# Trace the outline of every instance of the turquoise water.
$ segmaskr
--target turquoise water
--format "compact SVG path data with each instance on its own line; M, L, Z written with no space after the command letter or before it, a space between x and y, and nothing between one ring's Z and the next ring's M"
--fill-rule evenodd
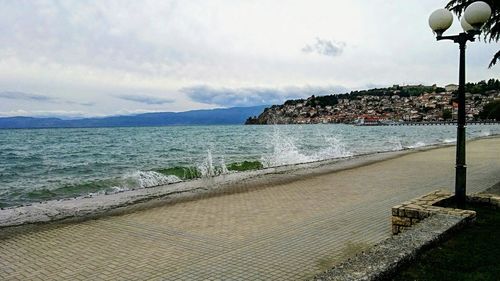
M0 208L53 199L81 196L96 193L120 192L125 190L148 187L185 180L189 178L170 172L173 168L178 169L182 167L197 177L207 177L223 173L231 173L231 164L246 161L256 161L265 167L307 162L383 151L398 150L454 141L456 130L455 126L415 126L369 127L324 124L320 125L242 126L192 126L117 128L0 130ZM491 135L500 134L500 125L472 125L467 128L468 139Z

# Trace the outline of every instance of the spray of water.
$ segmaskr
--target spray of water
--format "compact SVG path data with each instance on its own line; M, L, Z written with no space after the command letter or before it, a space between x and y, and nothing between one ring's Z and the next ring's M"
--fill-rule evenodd
M198 165L197 168L200 173L202 177L210 177L228 173L229 172L225 163L224 159L222 157L218 162L218 166L214 161L214 157L213 159L212 153L210 149L207 149L207 153L206 157L201 164Z
M421 141L416 142L415 144L407 146L407 148L412 149L426 146L427 144Z
M160 173L152 171L138 171L131 174L124 176L135 185L134 186L141 188L145 188L155 186L163 185L182 181L177 176L169 175L164 175Z
M393 136L388 139L387 143L392 151L396 151L403 150L403 146L401 142L401 139L402 138Z
M89 193L89 196L93 196L112 193L118 193L139 188L146 188L163 185L174 183L182 181L181 179L176 176L172 175L164 175L160 173L152 171L135 171L137 172L128 173L124 175L120 178L116 180L116 185L110 186L109 188L101 190L97 192L93 192Z
M326 146L319 151L301 151L296 144L298 140L290 136L288 136L282 133L276 125L273 131L273 135L269 137L270 140L269 145L271 151L261 157L261 161L264 167L273 167L292 164L312 162L322 160L343 157L352 156L352 154L348 151L343 143L337 138L330 136L324 138Z
M478 134L479 137L484 137L489 136L491 135L491 131L487 130L481 130Z
M343 142L336 138L337 137L330 136L332 137L324 137L325 144L327 144L327 146L318 152L313 154L311 158L312 161L316 161L335 158L348 157L353 155L346 147Z

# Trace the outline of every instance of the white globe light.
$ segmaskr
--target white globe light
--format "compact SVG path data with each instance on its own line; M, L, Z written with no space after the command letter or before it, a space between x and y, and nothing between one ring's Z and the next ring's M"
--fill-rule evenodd
M439 36L451 26L453 22L453 16L451 12L449 10L445 9L438 9L431 14L429 18L429 25L434 32Z
M482 1L478 1L471 4L465 9L464 16L465 20L474 28L476 29L480 29L485 22L490 18L492 11L490 6L486 3Z
M466 20L465 17L462 17L460 21L462 27L465 32L469 32L473 30L474 30L474 26L473 28Z

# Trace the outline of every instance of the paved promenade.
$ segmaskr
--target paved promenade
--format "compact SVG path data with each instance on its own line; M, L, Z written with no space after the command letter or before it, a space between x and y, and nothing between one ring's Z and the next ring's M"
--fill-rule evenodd
M390 207L438 188L453 190L455 147L447 147L402 156L398 158L348 170L292 181L287 181L265 188L250 189L244 181L237 191L194 201L185 201L126 214L55 227L40 231L18 235L0 241L0 280L300 280L311 276L352 254L390 236ZM500 138L468 142L468 192L482 191L500 181Z

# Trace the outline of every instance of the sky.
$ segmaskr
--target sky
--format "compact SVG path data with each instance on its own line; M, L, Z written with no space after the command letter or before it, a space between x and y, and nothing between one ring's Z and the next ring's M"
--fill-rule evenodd
M428 25L428 17L433 10L446 6L447 1L433 0L192 0L116 0L0 0L0 116L35 116L78 117L115 115L162 111L175 111L269 104L279 104L287 99L329 94L400 84L445 85L458 82L458 46L450 41L437 42ZM498 43L470 42L467 49L467 80L475 82L500 76L500 64L488 70L488 63L498 48ZM457 17L447 34L455 34L461 30Z

